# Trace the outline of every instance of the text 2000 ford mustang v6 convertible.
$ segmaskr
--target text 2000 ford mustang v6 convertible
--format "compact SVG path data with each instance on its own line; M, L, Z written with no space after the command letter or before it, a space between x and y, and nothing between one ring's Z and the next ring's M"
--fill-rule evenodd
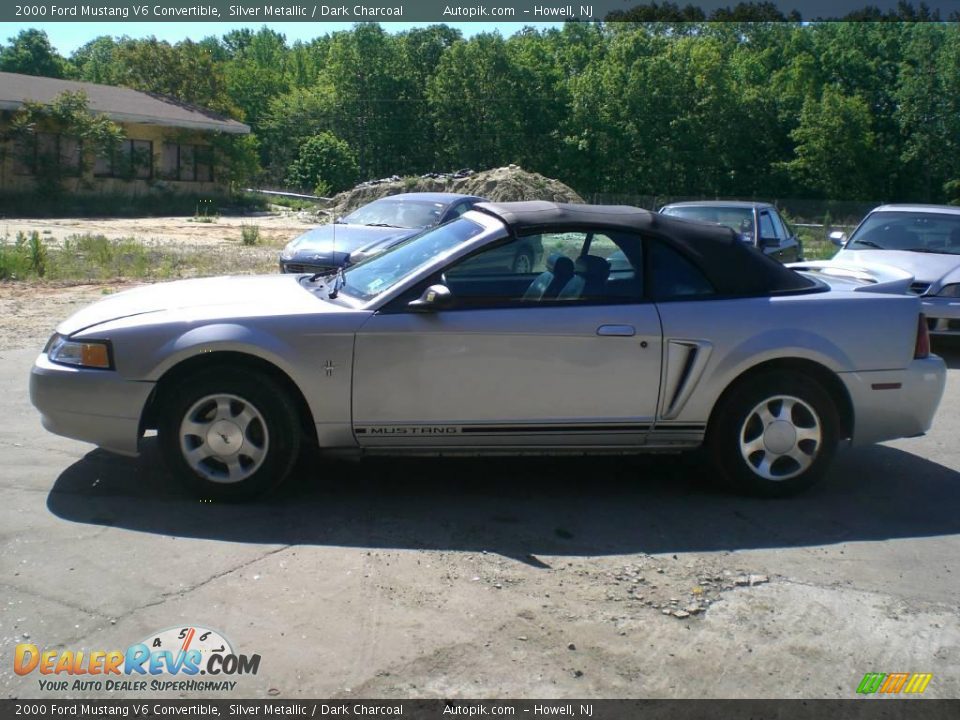
M923 434L929 427L945 386L945 365L930 351L917 297L873 292L842 279L823 281L790 270L744 245L732 230L623 207L573 206L530 202L481 205L451 223L431 229L338 275L234 277L180 281L123 292L80 311L59 326L32 369L31 396L48 430L133 456L146 429L157 429L163 454L179 474L207 494L238 498L266 490L288 475L304 441L328 450L396 454L566 453L676 451L706 446L722 478L739 490L781 496L809 486L822 475L841 439L860 444ZM498 261L535 235L546 258L529 273Z

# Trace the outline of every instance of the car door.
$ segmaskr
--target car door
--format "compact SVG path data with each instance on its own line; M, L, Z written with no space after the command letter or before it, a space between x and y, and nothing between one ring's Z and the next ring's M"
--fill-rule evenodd
M759 239L760 247L764 253L782 262L785 260L785 245L786 237L782 225L774 222L774 213L767 209L760 209L759 214Z
M792 262L800 260L800 244L794 233L789 230L789 226L785 223L779 213L775 210L771 210L770 213L775 233L780 242L780 250L777 258L783 262Z
M784 262L793 262L803 260L803 249L802 244L795 230L779 213L775 213L774 222L783 228L783 232L786 239L784 243Z
M659 394L661 331L656 306L643 300L640 239L580 231L540 235L545 255L553 255L552 271L538 262L537 293L531 293L531 278L485 256L509 254L522 237L461 260L380 310L356 334L353 411L355 436L361 446L490 448L570 446L630 446L643 443L656 416ZM406 304L429 284L444 281L454 296L454 308L420 313ZM619 250L637 270L631 278L620 269L615 282L609 282L610 255ZM558 264L573 271L567 279Z

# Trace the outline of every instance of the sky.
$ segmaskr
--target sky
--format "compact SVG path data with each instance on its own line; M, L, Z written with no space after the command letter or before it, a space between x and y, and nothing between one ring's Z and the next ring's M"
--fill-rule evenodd
M164 22L158 23L136 22L115 22L81 23L58 22L8 23L0 23L0 43L6 43L8 38L17 35L22 29L35 28L44 30L59 53L66 56L96 37L104 35L116 36L127 35L134 38L153 36L171 43L186 39L198 40L211 35L220 36L234 29L249 28L256 30L263 26L264 22L229 22L219 23L197 22ZM273 22L266 24L272 29L285 35L289 43L299 40L307 40L339 30L347 30L354 26L353 22L331 22L317 23L295 22ZM463 23L444 23L451 27L457 28L467 37L480 33L498 30L504 35L509 35L528 25L541 29L558 26L558 23L494 23L467 22ZM379 23L389 32L399 32L418 26L425 26L432 23L386 23Z

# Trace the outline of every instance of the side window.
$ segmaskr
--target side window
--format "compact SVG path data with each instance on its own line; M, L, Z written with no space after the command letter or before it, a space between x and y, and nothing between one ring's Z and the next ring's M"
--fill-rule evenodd
M773 238L781 237L776 232L774 228L773 222L768 211L761 211L759 216L760 228L760 239Z
M641 243L639 239L579 231L520 236L502 245L482 251L450 267L443 275L443 279L460 307L500 307L513 305L582 303L635 302L642 300Z
M449 221L459 217L471 208L472 204L468 201L464 201L455 205L449 210L445 221Z
M699 268L677 250L660 241L651 241L648 245L648 276L653 299L659 301L704 297L714 294L715 290L711 283Z
M777 212L772 212L771 215L775 236L782 241L787 239L789 235L780 216Z

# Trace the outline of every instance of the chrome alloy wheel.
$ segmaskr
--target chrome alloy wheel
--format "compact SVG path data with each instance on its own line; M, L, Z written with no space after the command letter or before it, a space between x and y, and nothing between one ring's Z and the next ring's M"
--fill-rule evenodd
M524 252L516 257L514 264L514 274L527 274L532 272L532 261L529 255Z
M765 480L780 481L792 478L806 471L816 460L822 441L822 427L821 420L810 404L796 397L784 395L778 395L763 400L748 413L738 436L741 455L752 471Z
M269 437L263 416L251 403L238 396L229 394L215 394L204 397L193 404L185 414L179 428L180 447L184 459L191 469L203 477L213 482L229 484L242 482L255 473L263 463L269 446Z

